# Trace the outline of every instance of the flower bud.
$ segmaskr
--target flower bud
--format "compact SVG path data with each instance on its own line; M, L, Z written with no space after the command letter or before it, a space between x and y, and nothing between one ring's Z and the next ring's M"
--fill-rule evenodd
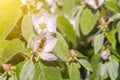
M2 64L3 69L8 72L8 70L9 72L11 68L9 64Z
M70 53L70 57L73 58L75 57L75 53L74 50L71 50Z
M101 57L103 60L107 60L109 57L109 51L108 50L104 50L103 52L102 50Z
M100 24L101 26L105 27L106 25L106 21L102 18L101 17Z

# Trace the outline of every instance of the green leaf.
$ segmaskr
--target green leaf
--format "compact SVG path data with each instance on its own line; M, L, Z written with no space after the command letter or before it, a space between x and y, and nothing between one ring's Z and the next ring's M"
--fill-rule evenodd
M34 80L62 80L61 74L59 70L55 67L51 66L47 67L49 66L44 66L42 63L38 62L35 66L35 71Z
M85 59L79 59L79 63L89 71L93 71L91 64Z
M20 75L19 80L33 80L34 75L35 71L35 69L34 65L32 61L27 61L24 65L21 71Z
M108 22L110 23L111 22L116 21L120 19L120 13L118 13L109 18Z
M71 63L68 67L69 74L70 80L81 80L80 75L79 69L77 64L73 63Z
M88 58L85 56L80 52L76 50L75 49L75 53L78 58Z
M107 64L105 63L100 62L100 76L102 80L106 79L108 76L107 70L108 72L107 68Z
M89 9L85 9L80 17L80 25L82 33L85 35L89 34L91 32L95 25L97 20L98 20L99 16L99 11L98 11L94 13Z
M5 62L10 60L8 59L10 59L18 53L21 52L24 52L25 48L24 44L23 43L20 39L15 39L11 41L5 48L2 55L2 61ZM23 53L21 53L21 54L22 54Z
M118 0L117 4L120 9L120 0Z
M62 80L61 73L60 72L57 68L53 67L48 67L44 68L44 71L47 79L45 80Z
M58 5L63 6L64 2L64 0L55 0Z
M72 16L72 13L74 9L74 8L76 5L76 0L55 0L59 6L58 5L56 12L57 10L57 14L62 15L66 14L70 16L71 14ZM61 6L62 6L62 9L58 7Z
M58 19L57 20L58 28L62 33L66 35L69 40L75 45L76 45L76 34L74 30L72 25L70 23L65 17L61 16L60 16L56 18Z
M118 62L120 62L120 59L114 55L111 55L111 59L116 60Z
M107 65L108 71L109 77L110 75L111 80L116 80L119 75L118 76L119 64L118 62L114 60L110 60Z
M5 1L0 1L0 11L1 9L0 14L0 39L5 39L8 35L13 29L21 16L22 16L22 11L18 8L20 8L20 1L14 0L10 1L12 0L3 0ZM8 7L9 5L9 9Z
M118 37L119 43L120 41L120 20L117 25L117 27Z
M80 23L79 19L80 21L80 16L83 10L83 8L79 7L80 8L76 9L80 11L76 14L75 25L75 30L76 34L80 39Z
M9 78L8 80L17 80L16 75L13 75L10 77Z
M68 45L65 40L62 36L61 34L57 33L56 38L57 36L58 41L57 39L57 43L54 49L55 54L61 59L64 61L69 61L69 56L70 58L69 54L69 50Z
M16 65L16 72L17 80L19 80L20 73L23 67L25 62L22 62Z
M6 80L6 75L5 77L1 76L0 75L0 80Z
M118 57L120 60L120 54L116 49L112 48L110 48L110 49L114 55Z
M100 80L98 79L99 77L99 64L100 58L100 54L96 54L92 56L94 57L91 58L91 64L93 69L93 73L91 73L90 78L92 80Z
M112 45L113 48L116 48L116 38L115 40L116 29L111 30L108 34L107 32L106 36L108 40Z
M105 2L105 4L106 8L107 8L115 13L118 13L119 11L119 9L117 5L115 4L117 4L117 0L109 0Z
M95 37L94 42L94 50L95 54L97 54L101 48L103 44L104 40L104 35L103 34L99 34Z
M11 41L5 40L0 40L0 60L1 62L2 54L5 48L10 42Z
M24 37L26 41L29 41L31 38L32 37L35 35L33 28L32 21L31 22L31 17L28 13L28 15L25 15L23 19L22 23L21 27L22 26L21 28L22 32L22 36Z

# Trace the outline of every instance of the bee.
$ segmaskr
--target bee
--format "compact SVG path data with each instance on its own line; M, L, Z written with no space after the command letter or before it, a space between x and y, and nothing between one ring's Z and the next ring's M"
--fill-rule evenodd
M98 4L99 6L99 1L98 0L94 0L97 6Z

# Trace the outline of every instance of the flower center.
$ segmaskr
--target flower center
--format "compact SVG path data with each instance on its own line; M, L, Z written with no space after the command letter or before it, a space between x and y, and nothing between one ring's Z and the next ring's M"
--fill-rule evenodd
M41 23L40 26L41 30L42 29L46 28L46 23Z
M44 47L46 40L46 38L43 38L40 42L39 44L38 51L42 51L42 50Z

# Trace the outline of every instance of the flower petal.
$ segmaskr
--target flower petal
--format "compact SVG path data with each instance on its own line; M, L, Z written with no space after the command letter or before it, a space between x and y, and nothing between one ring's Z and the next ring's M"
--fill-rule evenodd
M37 17L39 16L34 14L32 17L32 20L33 26L36 32L39 34L41 33L42 29L40 29L38 20L39 18Z
M98 7L96 4L95 0L85 0L86 3L90 6L95 9L99 8Z
M43 16L47 16L48 15L48 11L44 9L42 9L38 14L38 18L39 18Z
M47 18L47 23L48 27L47 27L49 32L53 32L56 33L56 15L52 14L49 14Z
M40 55L39 55L42 60L51 61L57 60L57 57L51 53L47 53L44 52L40 53Z
M104 50L103 52L102 50L101 57L102 59L107 60L109 57L109 51L108 50Z
M33 37L32 37L30 41L30 45L33 51L36 52L37 50L37 43Z
M98 0L99 4L98 5L99 7L103 4L105 0Z
M33 38L33 36L30 41L30 45L33 51L36 52L38 47L39 47L39 44L41 40L45 37L46 33L41 33L37 38Z
M46 0L46 2L47 2L49 6L51 6L56 2L53 0Z
M42 9L41 8L43 5L43 3L39 1L40 2L37 2L36 10Z
M57 40L57 39L53 37L53 36L48 33L46 35L46 42L44 47L44 51L47 52L51 52L54 47L55 47Z
M92 7L92 8L97 9L103 4L104 0L97 0L97 2L94 0L85 0L86 3ZM97 3L98 3L98 4L97 5Z
M53 4L50 9L52 13L55 13L57 5L55 4Z
M42 30L44 32L52 32L56 33L56 15L52 14L48 14L48 12L46 10L42 9L39 13L35 15L35 13L32 17L32 20L35 31L39 34L41 34ZM41 25L45 24L44 27Z

